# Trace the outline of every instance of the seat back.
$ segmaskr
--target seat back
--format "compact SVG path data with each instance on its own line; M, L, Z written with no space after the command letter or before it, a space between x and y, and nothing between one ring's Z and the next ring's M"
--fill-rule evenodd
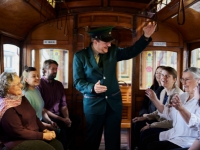
M122 116L121 128L130 128L131 126L131 86L120 86L120 88L122 96L122 101L123 105Z

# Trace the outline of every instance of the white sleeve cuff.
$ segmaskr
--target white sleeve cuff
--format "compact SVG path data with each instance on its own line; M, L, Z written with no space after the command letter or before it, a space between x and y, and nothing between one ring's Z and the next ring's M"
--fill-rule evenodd
M188 124L188 127L192 128L193 127L198 127L198 126L200 122L200 118L198 118L195 114L191 113L191 117Z

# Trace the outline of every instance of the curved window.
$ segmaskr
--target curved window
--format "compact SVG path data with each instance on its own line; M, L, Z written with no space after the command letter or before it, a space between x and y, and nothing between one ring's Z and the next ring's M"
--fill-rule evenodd
M69 52L68 50L60 49L40 49L40 74L42 77L42 70L43 62L48 59L52 59L56 61L58 64L58 70L57 74L56 79L57 80L63 83L64 88L68 88L68 72L69 60L68 55L69 57Z
M141 56L140 75L140 89L144 89L148 88L152 85L155 69L156 71L157 66L168 66L173 67L176 71L177 69L177 52L167 51L143 51L140 56Z
M117 76L119 83L131 84L132 78L132 59L127 60L119 61L117 64Z
M18 47L14 45L9 44L5 44L3 45L4 61L4 71L12 72L16 72L17 74L18 76L19 74L19 70L20 62L19 64L20 51L19 47Z

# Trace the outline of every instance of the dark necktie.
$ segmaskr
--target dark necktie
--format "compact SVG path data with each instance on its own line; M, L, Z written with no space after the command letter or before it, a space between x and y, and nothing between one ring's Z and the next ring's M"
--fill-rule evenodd
M103 68L103 60L102 59L103 55L101 54L99 54L99 60L98 64L99 68Z
M166 93L163 101L164 106L165 105L168 99L168 95Z

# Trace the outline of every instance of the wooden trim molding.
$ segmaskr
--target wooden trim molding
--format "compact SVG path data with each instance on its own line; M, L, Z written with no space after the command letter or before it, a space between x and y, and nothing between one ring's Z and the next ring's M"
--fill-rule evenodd
M113 13L109 12L109 13L96 12L94 13L86 13L78 15L78 28L86 26L104 26L108 25L117 26L123 26L121 27L132 29L133 27L133 17L132 15L117 13Z
M24 37L18 36L4 31L0 30L0 34L5 35L5 36L13 38L19 40L24 40Z

